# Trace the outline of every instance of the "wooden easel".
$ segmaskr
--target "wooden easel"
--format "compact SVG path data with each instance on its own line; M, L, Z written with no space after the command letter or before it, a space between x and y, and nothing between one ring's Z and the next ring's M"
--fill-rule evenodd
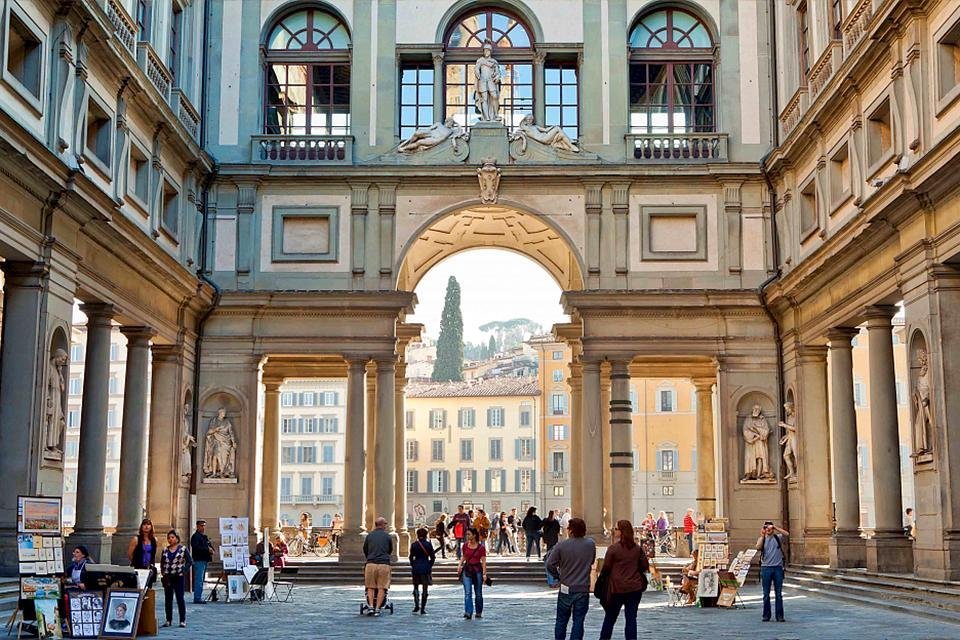
M33 602L19 597L16 609L12 612L5 625L8 637L12 634L15 626L17 630L17 639L21 638L25 628L36 627L36 617L35 610L30 618L27 614L27 610L24 607L26 602L30 602L30 608L33 609Z

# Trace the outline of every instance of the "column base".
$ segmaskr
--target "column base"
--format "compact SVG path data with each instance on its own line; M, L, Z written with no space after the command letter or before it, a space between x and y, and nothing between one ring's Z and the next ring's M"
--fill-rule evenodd
M877 532L873 537L865 541L866 555L866 566L869 571L881 573L912 573L914 569L912 541L907 538L900 532Z
M76 546L82 545L86 547L89 552L92 562L97 563L105 563L112 562L112 537L107 535L101 530L91 530L87 531L79 530L73 532L70 536L65 539L65 548L69 550ZM130 565L125 553L123 559L119 564L126 566ZM118 546L125 551L125 546L118 541ZM65 553L65 556L70 554Z
M827 529L808 529L803 532L803 536L796 546L790 550L790 560L791 564L820 565L825 564L829 561L830 553L829 547L832 540L832 532Z
M139 533L139 526L135 528L128 528L118 529L111 538L111 549L110 560L112 564L117 565L125 566L129 565L130 561L127 555L127 544L123 541L128 541L134 537ZM166 534L163 534L163 542L161 543L161 537L158 530L154 532L162 549L165 546ZM189 546L189 539L182 541ZM118 544L113 544L114 539Z
M866 566L866 553L865 540L855 531L841 532L837 531L832 537L829 546L829 555L830 567L835 569L848 568L861 568Z
M398 538L398 553L405 556L410 547L413 539L415 539L415 535L413 535L406 529L402 529L397 532Z
M389 533L393 546L393 553L391 553L391 562L394 563L398 562L400 556L405 554L400 544L400 538L398 532L392 529Z
M366 531L360 531L351 533L344 532L341 536L339 543L339 562L351 562L364 561L363 546L366 536Z

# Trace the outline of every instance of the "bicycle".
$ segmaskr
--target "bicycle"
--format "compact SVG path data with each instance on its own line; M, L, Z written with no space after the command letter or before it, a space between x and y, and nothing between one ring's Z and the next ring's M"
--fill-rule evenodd
M331 532L325 530L316 534L315 541L312 551L315 555L320 556L327 557L333 554L334 550L334 544L332 538Z
M676 557L677 549L676 537L670 532L668 531L663 534L651 538L657 553L664 553L670 557Z

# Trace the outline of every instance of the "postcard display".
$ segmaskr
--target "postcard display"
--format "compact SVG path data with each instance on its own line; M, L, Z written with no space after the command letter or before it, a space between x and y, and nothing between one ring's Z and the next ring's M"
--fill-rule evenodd
M64 572L63 543L61 524L61 497L18 496L17 527L17 543L20 581L20 597L23 602L31 601L35 610L38 633L41 638L62 638L58 601L61 595L60 576Z
M219 553L223 565L224 577L220 579L227 585L227 602L233 602L242 601L249 587L247 579L242 572L244 567L249 566L249 519L245 517L219 518L221 541Z

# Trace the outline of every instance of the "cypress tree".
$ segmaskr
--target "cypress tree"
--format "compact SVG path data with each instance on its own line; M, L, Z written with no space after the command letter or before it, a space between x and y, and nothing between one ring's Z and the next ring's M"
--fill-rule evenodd
M493 357L497 352L497 343L495 335L492 334L489 339L488 347L489 355L488 357Z
M460 304L461 292L459 284L454 276L450 276L447 286L444 306L441 319L440 332L437 344L437 355L432 376L432 381L462 381L463 351L463 322Z

